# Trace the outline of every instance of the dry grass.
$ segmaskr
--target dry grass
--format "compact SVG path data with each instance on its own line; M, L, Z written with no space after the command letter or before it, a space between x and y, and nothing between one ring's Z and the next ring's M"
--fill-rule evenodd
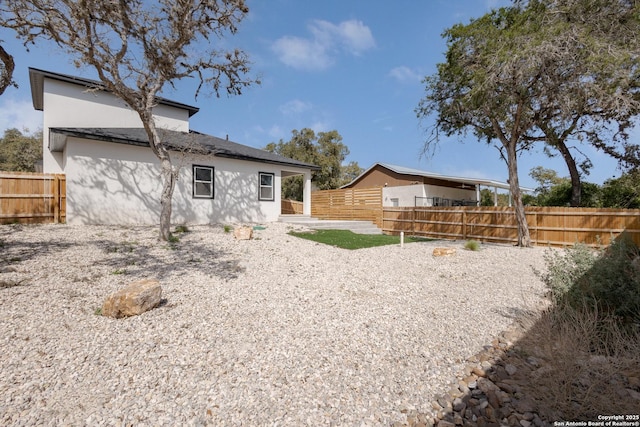
M556 307L543 313L530 328L519 344L522 351L543 360L540 368L532 372L531 381L525 385L524 393L535 398L546 413L540 413L547 419L595 420L600 414L637 414L640 405L640 334L637 329L625 328L611 318L606 318L603 314L588 310L577 310L567 307Z

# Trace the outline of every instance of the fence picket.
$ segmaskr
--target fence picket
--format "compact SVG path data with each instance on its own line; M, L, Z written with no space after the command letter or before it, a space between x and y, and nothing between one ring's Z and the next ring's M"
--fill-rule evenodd
M64 174L52 174L9 172L0 172L0 223L11 223L15 222L26 223L53 223L66 222L66 180Z

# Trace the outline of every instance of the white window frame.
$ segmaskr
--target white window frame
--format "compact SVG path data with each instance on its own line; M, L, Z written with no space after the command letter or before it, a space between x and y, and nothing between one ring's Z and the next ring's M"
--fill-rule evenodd
M192 169L193 179L192 185L193 189L193 198L204 199L213 199L215 192L215 168L212 166L197 165L193 165ZM211 180L197 180L197 169L207 170L211 172ZM197 189L197 184L204 184L210 184L210 189L209 193L205 194L198 194Z
M259 201L275 201L275 174L266 172L258 172L258 197ZM262 176L271 176L271 185L262 185ZM262 196L262 190L267 188L271 188L271 198L266 198Z

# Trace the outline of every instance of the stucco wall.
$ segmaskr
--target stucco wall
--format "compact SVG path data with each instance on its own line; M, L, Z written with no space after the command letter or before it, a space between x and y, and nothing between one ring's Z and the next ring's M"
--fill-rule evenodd
M138 114L131 110L120 100L109 92L99 91L89 91L82 86L45 78L43 100L43 172L48 173L64 173L63 153L51 153L48 148L49 144L49 127L143 127ZM187 132L189 129L189 121L188 111L164 105L158 105L154 110L154 116L157 127Z
M70 137L67 142L67 163L66 168L67 192L67 222L71 224L158 224L160 207L159 201L162 185L159 163L149 148L131 146L123 144L94 141ZM181 157L174 152L174 163L183 166L174 192L172 223L203 224L277 221L280 212L281 170L280 166L217 157L195 156ZM214 167L214 199L193 199L192 194L192 164ZM275 201L258 201L258 172L274 173ZM306 172L287 167L289 171Z
M459 200L476 200L476 189L459 189L430 185L408 185L410 186L387 187L383 188L383 207L389 207L394 206L394 199L397 199L399 207L411 207L415 206L415 197L436 197Z

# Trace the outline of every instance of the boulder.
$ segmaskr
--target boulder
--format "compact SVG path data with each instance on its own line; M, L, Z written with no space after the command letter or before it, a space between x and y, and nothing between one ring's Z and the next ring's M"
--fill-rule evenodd
M435 248L433 251L433 256L446 256L455 255L457 249L453 248Z
M249 226L242 226L234 229L234 237L238 240L251 240L252 238L253 232L253 228Z
M105 301L102 308L102 315L115 318L119 318L138 315L154 308L159 305L161 299L162 289L157 280L151 279L144 279L130 284L124 288L110 295Z

